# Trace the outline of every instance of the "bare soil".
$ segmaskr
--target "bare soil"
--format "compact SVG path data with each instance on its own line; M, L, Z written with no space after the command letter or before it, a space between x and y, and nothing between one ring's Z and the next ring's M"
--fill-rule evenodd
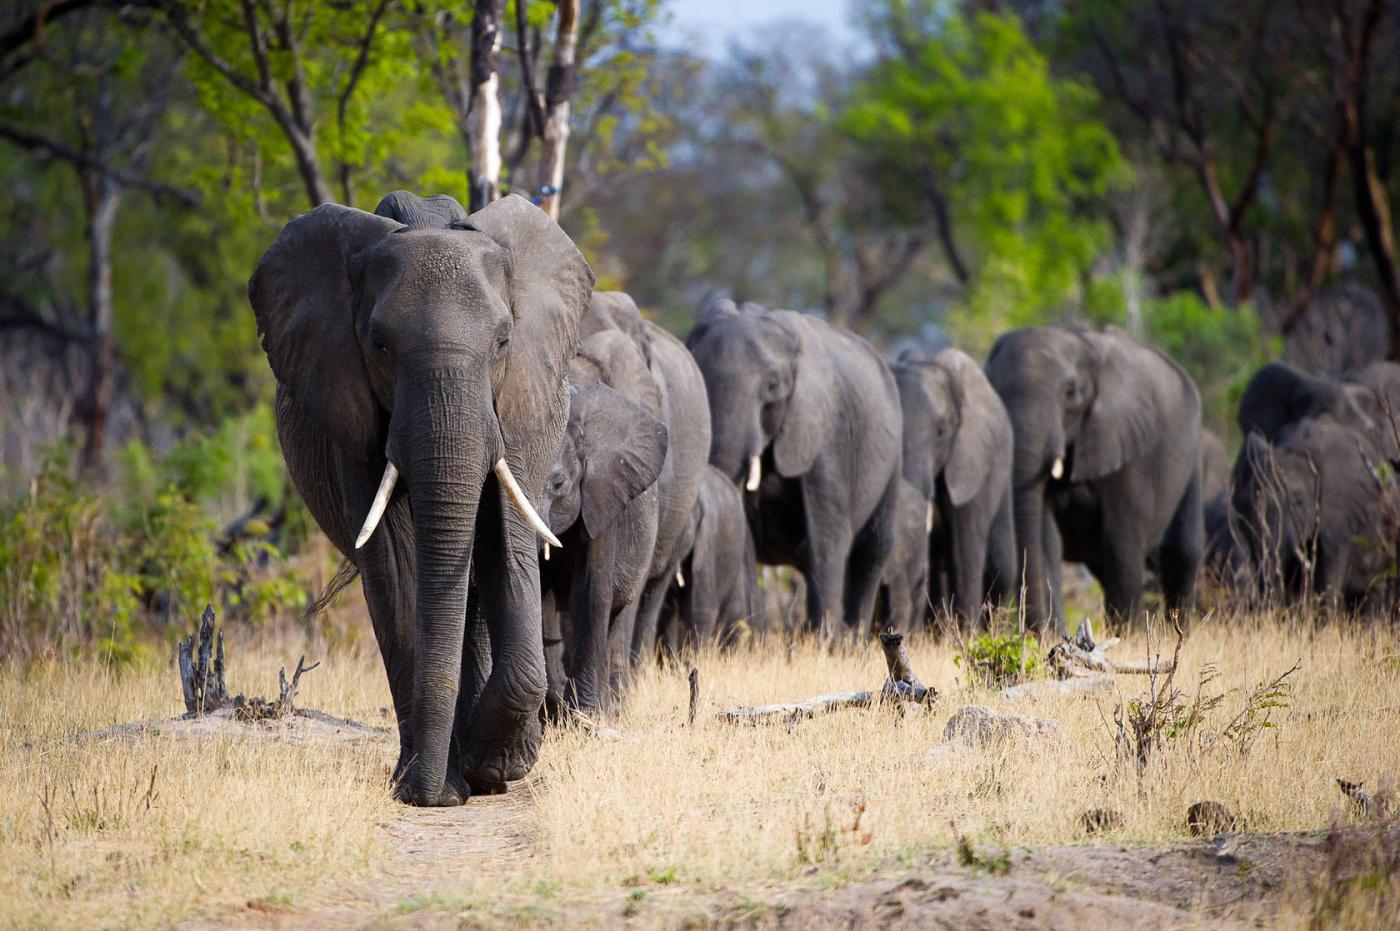
M503 795L474 798L458 809L399 809L379 827L388 855L369 876L348 882L329 877L324 886L290 905L258 900L216 920L186 923L185 928L469 928L532 926L671 928L1073 928L1129 925L1146 928L1273 926L1299 903L1309 881L1325 872L1329 855L1327 834L1230 834L1150 848L1097 843L1014 850L976 849L970 864L954 850L884 864L876 871L847 876L836 866L813 867L795 879L734 890L667 884L586 892L544 888L532 892L506 891L539 854L527 814L532 783L525 781ZM153 722L130 727L170 729L196 737L232 728L264 727L271 739L389 739L385 729L305 711L294 720L254 726L215 718ZM462 899L463 890L498 888L500 893ZM104 736L121 738L120 728Z

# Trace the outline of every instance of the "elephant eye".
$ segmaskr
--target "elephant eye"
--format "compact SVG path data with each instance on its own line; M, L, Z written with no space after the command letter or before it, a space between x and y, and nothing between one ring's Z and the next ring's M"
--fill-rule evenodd
M496 348L498 352L504 350L509 345L510 339L509 334L504 334L497 338Z

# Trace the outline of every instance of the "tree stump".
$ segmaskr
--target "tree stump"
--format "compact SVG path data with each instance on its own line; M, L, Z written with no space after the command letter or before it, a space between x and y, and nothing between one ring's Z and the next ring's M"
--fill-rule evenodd
M295 700L301 676L320 665L318 661L307 667L304 655L300 657L291 680L286 679L285 667L279 670L279 693L275 702L256 697L248 698L241 694L229 697L225 679L225 650L222 630L214 632L215 615L211 605L207 605L202 616L198 631L179 643L177 650L177 664L188 717L200 717L230 706L236 719L251 722L279 719L296 713Z

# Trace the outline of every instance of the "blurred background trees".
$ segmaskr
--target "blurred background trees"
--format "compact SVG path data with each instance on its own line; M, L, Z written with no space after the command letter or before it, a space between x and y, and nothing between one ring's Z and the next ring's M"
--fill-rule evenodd
M718 294L822 313L893 351L910 342L954 341L978 353L1004 328L1050 321L1122 325L1173 353L1201 383L1209 424L1228 434L1237 387L1262 360L1277 357L1329 374L1400 352L1400 278L1393 213L1400 187L1400 3L1395 0L853 0L844 37L798 21L736 31L727 43L694 42L667 24L675 0L343 0L137 0L20 0L0 4L0 184L9 221L0 232L0 526L11 542L38 538L15 527L71 526L92 493L107 526L136 541L186 505L222 532L251 516L296 527L266 409L273 388L246 303L246 279L257 257L291 216L329 200L366 208L399 187L478 202L515 190L554 210L609 287L628 288L658 321L684 333L698 306ZM36 517L46 487L63 506Z

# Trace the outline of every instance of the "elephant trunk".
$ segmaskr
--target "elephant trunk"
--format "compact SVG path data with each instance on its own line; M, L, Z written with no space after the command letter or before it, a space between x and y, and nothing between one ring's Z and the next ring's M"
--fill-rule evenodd
M1016 583L1021 586L1027 621L1038 626L1045 625L1051 614L1049 571L1044 546L1044 521L1049 519L1046 513L1046 482L1057 470L1062 472L1065 447L1062 430L1054 428L1059 419L1057 411L1042 412L1022 405L1009 403L1015 441L1013 476L1013 510L1021 573Z
M432 399L416 405L400 446L405 455L413 513L416 554L416 623L412 728L416 758L408 791L415 803L433 805L443 795L461 678L468 583L480 499L495 450L487 442L496 435L483 424L476 430L463 423L463 412L472 410L463 376L433 375L427 390L415 392L415 397ZM487 385L481 385L480 396L489 397Z

